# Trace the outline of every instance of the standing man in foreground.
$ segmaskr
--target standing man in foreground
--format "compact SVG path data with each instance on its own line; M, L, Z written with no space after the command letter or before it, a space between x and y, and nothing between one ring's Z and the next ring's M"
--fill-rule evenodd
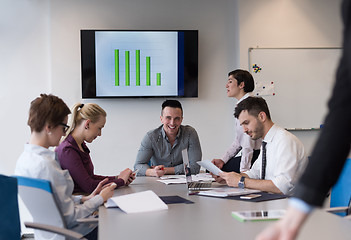
M161 126L148 132L143 139L140 146L134 166L135 170L139 170L138 175L141 176L151 176L160 177L166 174L185 174L183 165L182 152L183 149L188 149L190 168L192 174L196 174L199 173L200 167L196 162L201 161L202 155L199 138L195 129L187 125L185 126L181 125L183 118L183 110L180 102L176 100L167 100L163 102L160 119L162 124Z
M284 129L274 124L271 119L269 110L266 102L263 98L255 97L248 97L237 105L234 116L238 119L240 124L243 128L245 133L249 135L253 140L263 138L262 147L260 155L250 170L240 174L233 172L222 172L219 177L215 177L217 182L224 183L230 186L235 187L256 189L269 192L283 194L290 194L296 181L305 165L306 161L305 153L303 145L295 136Z
M282 219L262 232L256 239L259 240L294 240L298 234L300 229L308 216L314 207L321 207L330 189L336 182L343 168L345 162L350 151L351 135L351 103L350 99L351 89L351 74L350 70L351 56L351 0L344 0L342 4L342 15L344 24L343 43L343 54L337 71L336 80L331 98L328 104L329 110L325 120L325 123L311 156L308 166L298 182L294 196L290 201L290 205L286 214Z
M230 147L221 159L213 159L212 162L218 167L224 171L229 172L233 171L238 173L249 170L254 162L257 158L259 154L260 150L261 143L261 139L254 140L244 133L243 129L240 125L239 121L235 118L235 123L236 137L234 141ZM250 96L250 94L254 89L254 80L252 76L249 72L245 70L238 69L228 73L228 80L226 86L227 92L227 96L237 99L237 104L238 104L245 99ZM241 151L241 157L236 155Z

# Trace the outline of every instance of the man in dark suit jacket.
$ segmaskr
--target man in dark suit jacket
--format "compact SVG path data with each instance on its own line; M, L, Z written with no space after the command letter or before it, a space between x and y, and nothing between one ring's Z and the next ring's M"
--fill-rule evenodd
M313 207L318 207L322 205L329 190L336 182L342 170L350 150L351 136L351 103L350 99L351 89L351 0L344 0L342 4L342 16L344 25L343 40L343 55L340 61L336 77L336 81L331 98L328 104L329 110L324 126L311 156L310 162L296 187L294 198L290 203L289 209L283 219L268 228L257 237L257 240L262 240L295 239L302 225Z

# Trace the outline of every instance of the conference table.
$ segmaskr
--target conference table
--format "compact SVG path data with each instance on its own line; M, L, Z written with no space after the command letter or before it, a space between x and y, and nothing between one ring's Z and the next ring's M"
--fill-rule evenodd
M169 209L165 210L143 213L137 213L127 214L118 208L106 208L102 205L99 209L99 240L118 239L150 239L154 240L163 239L174 240L189 239L254 239L257 234L275 221L244 222L240 222L231 216L231 211L250 210L257 210L286 209L288 204L288 199L283 199L259 202L252 202L194 195L188 195L188 191L185 184L173 184L167 185L158 181L158 178L152 177L137 177L133 183L126 187L123 187L115 190L114 196L118 196L148 190L152 190L159 196L179 196L195 203L191 204L180 203L174 204L168 204ZM340 217L319 209L311 214L302 229L298 239L317 239L321 240L326 239L336 239L340 240L347 239L351 239L351 222Z

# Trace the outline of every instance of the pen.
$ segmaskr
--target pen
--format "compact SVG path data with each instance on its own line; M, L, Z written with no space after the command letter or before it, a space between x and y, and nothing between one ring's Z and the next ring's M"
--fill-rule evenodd
M188 195L196 195L200 192L198 191L194 191L196 192L189 192Z

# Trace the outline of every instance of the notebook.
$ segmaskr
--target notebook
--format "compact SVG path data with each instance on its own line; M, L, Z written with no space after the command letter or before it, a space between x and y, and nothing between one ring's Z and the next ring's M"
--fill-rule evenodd
M185 175L186 183L187 186L189 191L196 191L213 189L215 187L213 187L211 182L195 182L192 180L191 171L189 165L189 161L187 149L183 149L182 152L183 163Z

